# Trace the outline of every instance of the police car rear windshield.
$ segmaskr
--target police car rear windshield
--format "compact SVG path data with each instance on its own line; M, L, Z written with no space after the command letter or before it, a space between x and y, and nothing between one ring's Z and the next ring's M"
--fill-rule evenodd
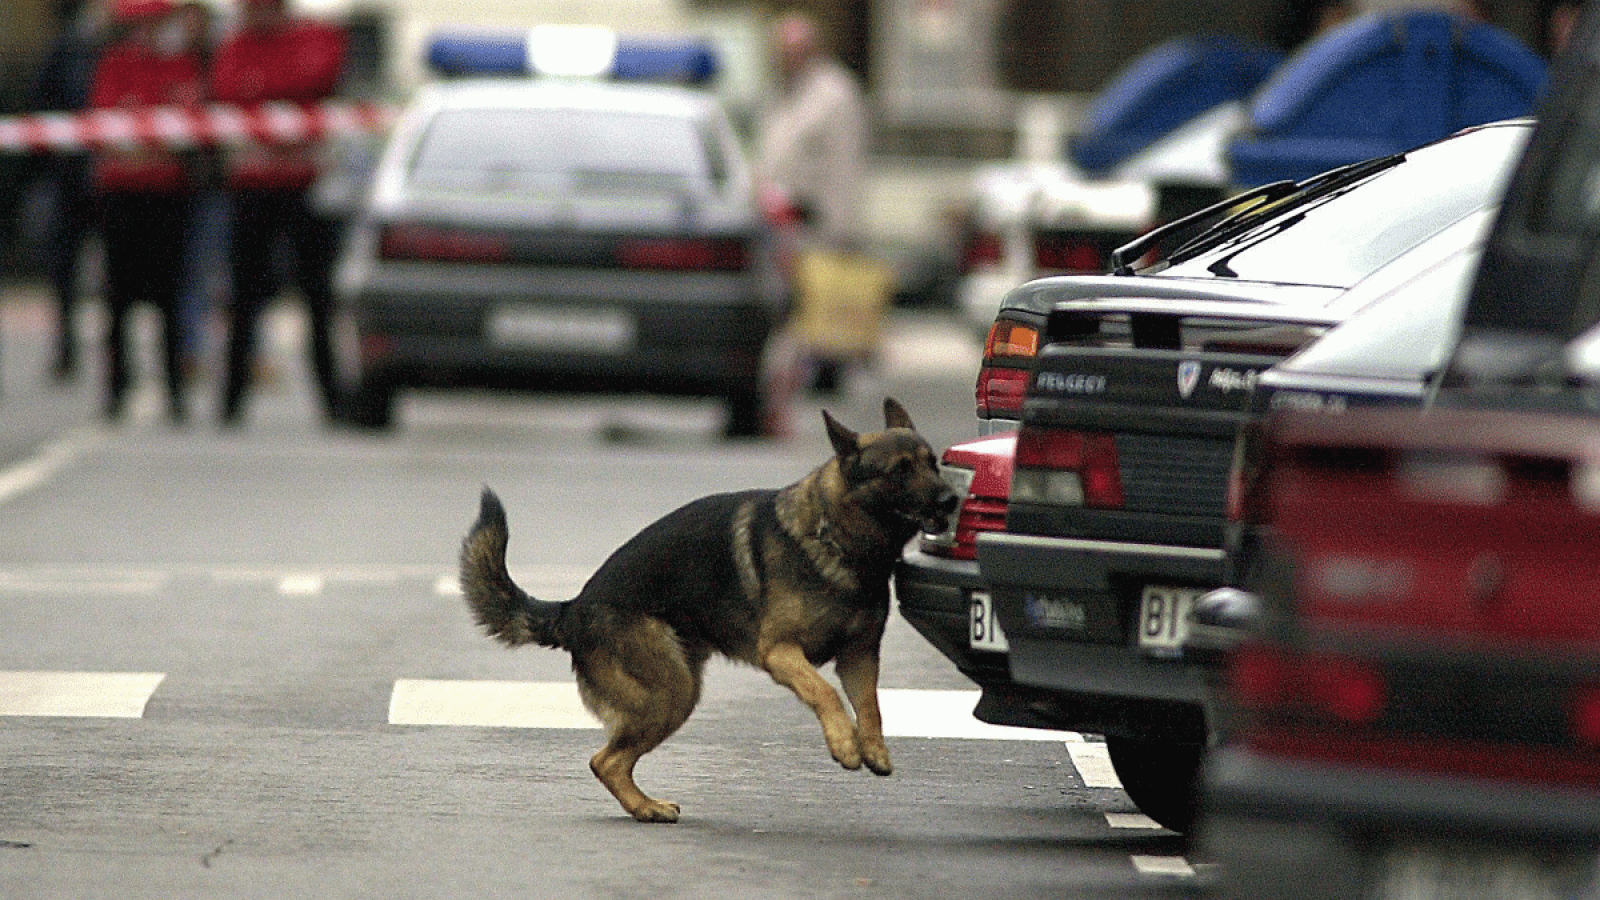
M1256 225L1191 255L1158 273L1164 276L1203 277L1234 277L1255 281L1347 287L1467 215L1499 201L1511 171L1532 129L1527 123L1482 128L1408 152L1403 161L1309 203L1297 203L1292 195L1284 200L1281 214L1260 216Z
M490 108L442 111L433 118L412 160L409 179L417 186L465 191L656 193L683 193L704 185L714 177L714 161L708 159L709 142L695 123L683 117L607 110Z

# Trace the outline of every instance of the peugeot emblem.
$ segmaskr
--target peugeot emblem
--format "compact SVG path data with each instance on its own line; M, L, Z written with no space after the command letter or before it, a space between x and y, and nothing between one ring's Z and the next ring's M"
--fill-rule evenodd
M1177 370L1177 385L1181 398L1188 399L1199 382L1201 371L1201 363L1193 360L1180 361Z

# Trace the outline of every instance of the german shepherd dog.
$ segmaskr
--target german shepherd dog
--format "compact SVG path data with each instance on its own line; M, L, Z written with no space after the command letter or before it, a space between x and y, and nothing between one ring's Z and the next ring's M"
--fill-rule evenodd
M880 646L889 611L889 576L903 546L920 529L942 531L960 500L939 475L934 454L898 401L884 400L885 430L860 436L822 412L835 455L790 487L713 495L692 502L646 527L611 555L572 600L562 603L533 599L514 584L505 565L508 532L504 508L491 490L484 490L478 519L464 541L459 565L462 589L476 620L491 636L510 646L533 644L570 651L581 699L607 728L608 742L590 760L590 769L630 815L642 822L676 822L680 806L645 795L633 780L635 764L683 725L700 698L704 665L713 652L760 667L815 712L832 757L845 768L891 774L877 699ZM831 661L855 713L854 722L817 667Z

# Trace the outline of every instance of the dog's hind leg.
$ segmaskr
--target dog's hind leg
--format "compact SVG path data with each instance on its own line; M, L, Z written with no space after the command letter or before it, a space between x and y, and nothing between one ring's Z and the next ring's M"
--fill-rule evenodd
M855 737L855 728L837 692L820 674L807 658L801 646L785 642L776 644L764 650L761 655L762 666L778 683L792 690L801 701L811 708L821 724L826 742L834 759L847 769L859 769L863 762Z
M881 714L878 702L879 653L875 642L848 648L836 658L835 668L845 692L856 714L855 732L857 745L864 763L874 774L887 775L892 774L892 766L884 739Z
M678 822L679 805L647 796L637 785L632 774L638 761L677 730L693 710L699 698L704 655L689 656L667 626L652 621L628 631L614 645L587 655L577 664L580 695L607 727L608 742L590 761L591 771L632 817L641 822Z

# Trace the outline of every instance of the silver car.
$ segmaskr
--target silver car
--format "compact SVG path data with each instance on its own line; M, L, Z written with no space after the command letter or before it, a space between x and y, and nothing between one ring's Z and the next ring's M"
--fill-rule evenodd
M356 425L387 428L393 421L396 392L413 387L660 394L716 397L727 406L726 434L740 437L760 432L762 350L788 299L769 235L759 212L747 159L718 100L690 87L522 78L454 80L425 87L402 116L388 141L339 266L338 287L353 379L348 417Z

